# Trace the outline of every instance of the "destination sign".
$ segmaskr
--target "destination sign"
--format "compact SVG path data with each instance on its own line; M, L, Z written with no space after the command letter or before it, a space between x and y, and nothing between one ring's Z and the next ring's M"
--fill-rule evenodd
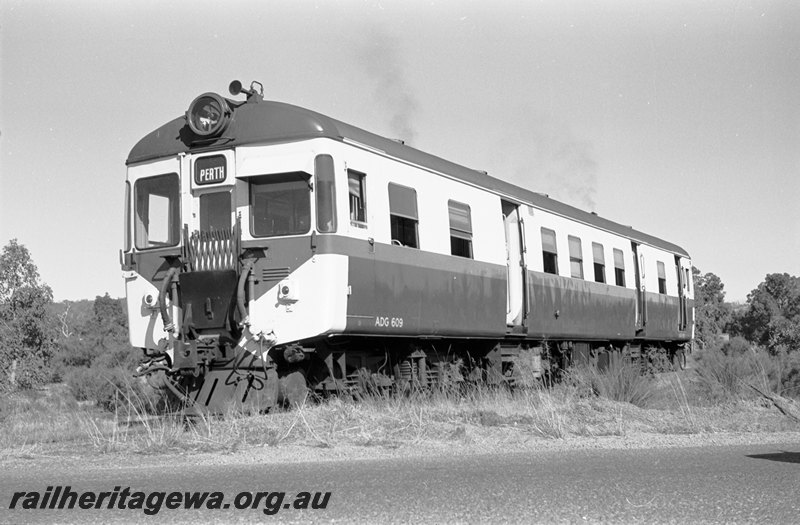
M215 155L213 156L199 158L195 160L194 178L195 184L200 185L212 184L224 182L226 178L226 158L222 155Z

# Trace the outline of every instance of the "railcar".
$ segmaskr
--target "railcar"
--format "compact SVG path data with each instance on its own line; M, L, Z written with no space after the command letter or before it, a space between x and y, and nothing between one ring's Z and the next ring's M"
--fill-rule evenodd
M533 376L551 377L571 362L639 356L647 347L661 348L679 363L693 336L693 298L690 255L677 245L446 160L307 109L265 99L257 81L245 88L235 80L230 87L231 98L208 92L194 98L185 114L150 132L133 147L127 159L125 242L121 262L126 288L131 344L146 356L136 373L176 393L190 410L221 411L234 404L262 411L283 403L299 402L311 390L322 394L381 389L425 388L468 381L511 384L519 378L523 362Z

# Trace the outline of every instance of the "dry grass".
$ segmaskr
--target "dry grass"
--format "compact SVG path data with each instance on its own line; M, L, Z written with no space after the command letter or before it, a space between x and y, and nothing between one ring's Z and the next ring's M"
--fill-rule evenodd
M360 400L332 399L323 403L307 403L292 410L252 416L231 410L222 416L199 417L188 421L179 415L152 416L151 402L129 391L117 393L123 402L115 415L78 405L62 388L34 395L16 395L4 401L0 413L0 456L25 454L31 447L61 442L88 444L94 452L153 454L173 452L206 452L229 453L256 447L279 447L289 445L330 448L343 447L418 448L428 446L467 446L498 452L506 445L576 437L627 436L641 433L682 434L799 430L800 425L776 412L768 403L750 396L709 397L709 377L692 370L643 377L624 367L613 368L603 373L588 369L572 371L568 381L549 389L533 387L510 389L485 387L401 396L366 396Z
M640 364L626 362L620 359L614 360L603 371L593 366L581 366L570 369L567 373L567 380L581 388L591 392L603 398L624 403L629 403L641 408L645 407L654 394L653 379L650 375L642 375Z
M111 421L109 416L92 407L80 404L71 396L63 385L55 385L45 389L22 391L0 398L0 450L16 447L25 448L47 443L66 442L86 440L86 433L80 421L96 419L99 425L103 425L102 420Z

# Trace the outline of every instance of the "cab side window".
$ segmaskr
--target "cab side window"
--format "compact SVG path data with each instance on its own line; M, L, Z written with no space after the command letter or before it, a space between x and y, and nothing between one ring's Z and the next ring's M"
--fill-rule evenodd
M320 233L332 233L336 232L337 226L335 184L335 172L333 159L331 155L324 154L318 155L315 159L315 176L316 186L315 190L317 209L317 228Z
M366 228L367 224L366 205L366 174L348 169L349 204L350 220L352 225L362 228Z

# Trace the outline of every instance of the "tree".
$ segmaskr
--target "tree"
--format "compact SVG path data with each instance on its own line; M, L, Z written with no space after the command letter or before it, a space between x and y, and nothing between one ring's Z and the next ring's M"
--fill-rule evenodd
M692 268L693 276L695 307L695 337L707 345L715 340L726 330L731 318L731 310L724 300L725 296L724 285L719 277L712 273L701 274L699 268Z
M98 357L93 363L109 367L120 366L124 367L136 362L140 353L133 352L128 339L128 331L127 314L123 300L111 298L107 292L104 296L97 296L94 303L94 317L91 329L87 331L87 342L95 349Z
M40 277L36 265L34 264L30 253L25 246L18 243L17 239L12 239L3 249L0 259L0 303L6 303L11 297L15 291L26 286L38 287Z
M748 308L738 320L738 329L744 337L753 342L768 347L771 351L775 352L782 348L788 351L800 350L800 278L787 274L774 273L767 275L764 281L754 290L749 294L747 300Z
M54 360L54 372L66 382L77 399L81 401L94 401L99 406L112 410L116 407L116 403L125 398L118 394L134 389L137 396L155 395L137 381L130 376L141 358L141 352L133 350L128 339L126 305L124 300L111 298L107 293L103 296L97 296L94 301L81 301L61 305L63 324L68 328L59 331L61 336L58 345L58 351ZM156 395L152 400L156 400L160 397Z
M41 283L38 271L27 248L13 238L3 249L0 259L0 387L16 386L29 387L44 382L48 374L46 368L53 349L54 334L53 329L54 324L47 307L52 303L52 291L48 285Z
M111 298L107 293L103 296L97 296L94 301L80 301L60 306L59 311L63 309L59 317L61 326L55 363L57 372L62 373L68 368L77 367L90 367L95 365L133 367L139 356L130 346L127 329L127 315L124 300Z

